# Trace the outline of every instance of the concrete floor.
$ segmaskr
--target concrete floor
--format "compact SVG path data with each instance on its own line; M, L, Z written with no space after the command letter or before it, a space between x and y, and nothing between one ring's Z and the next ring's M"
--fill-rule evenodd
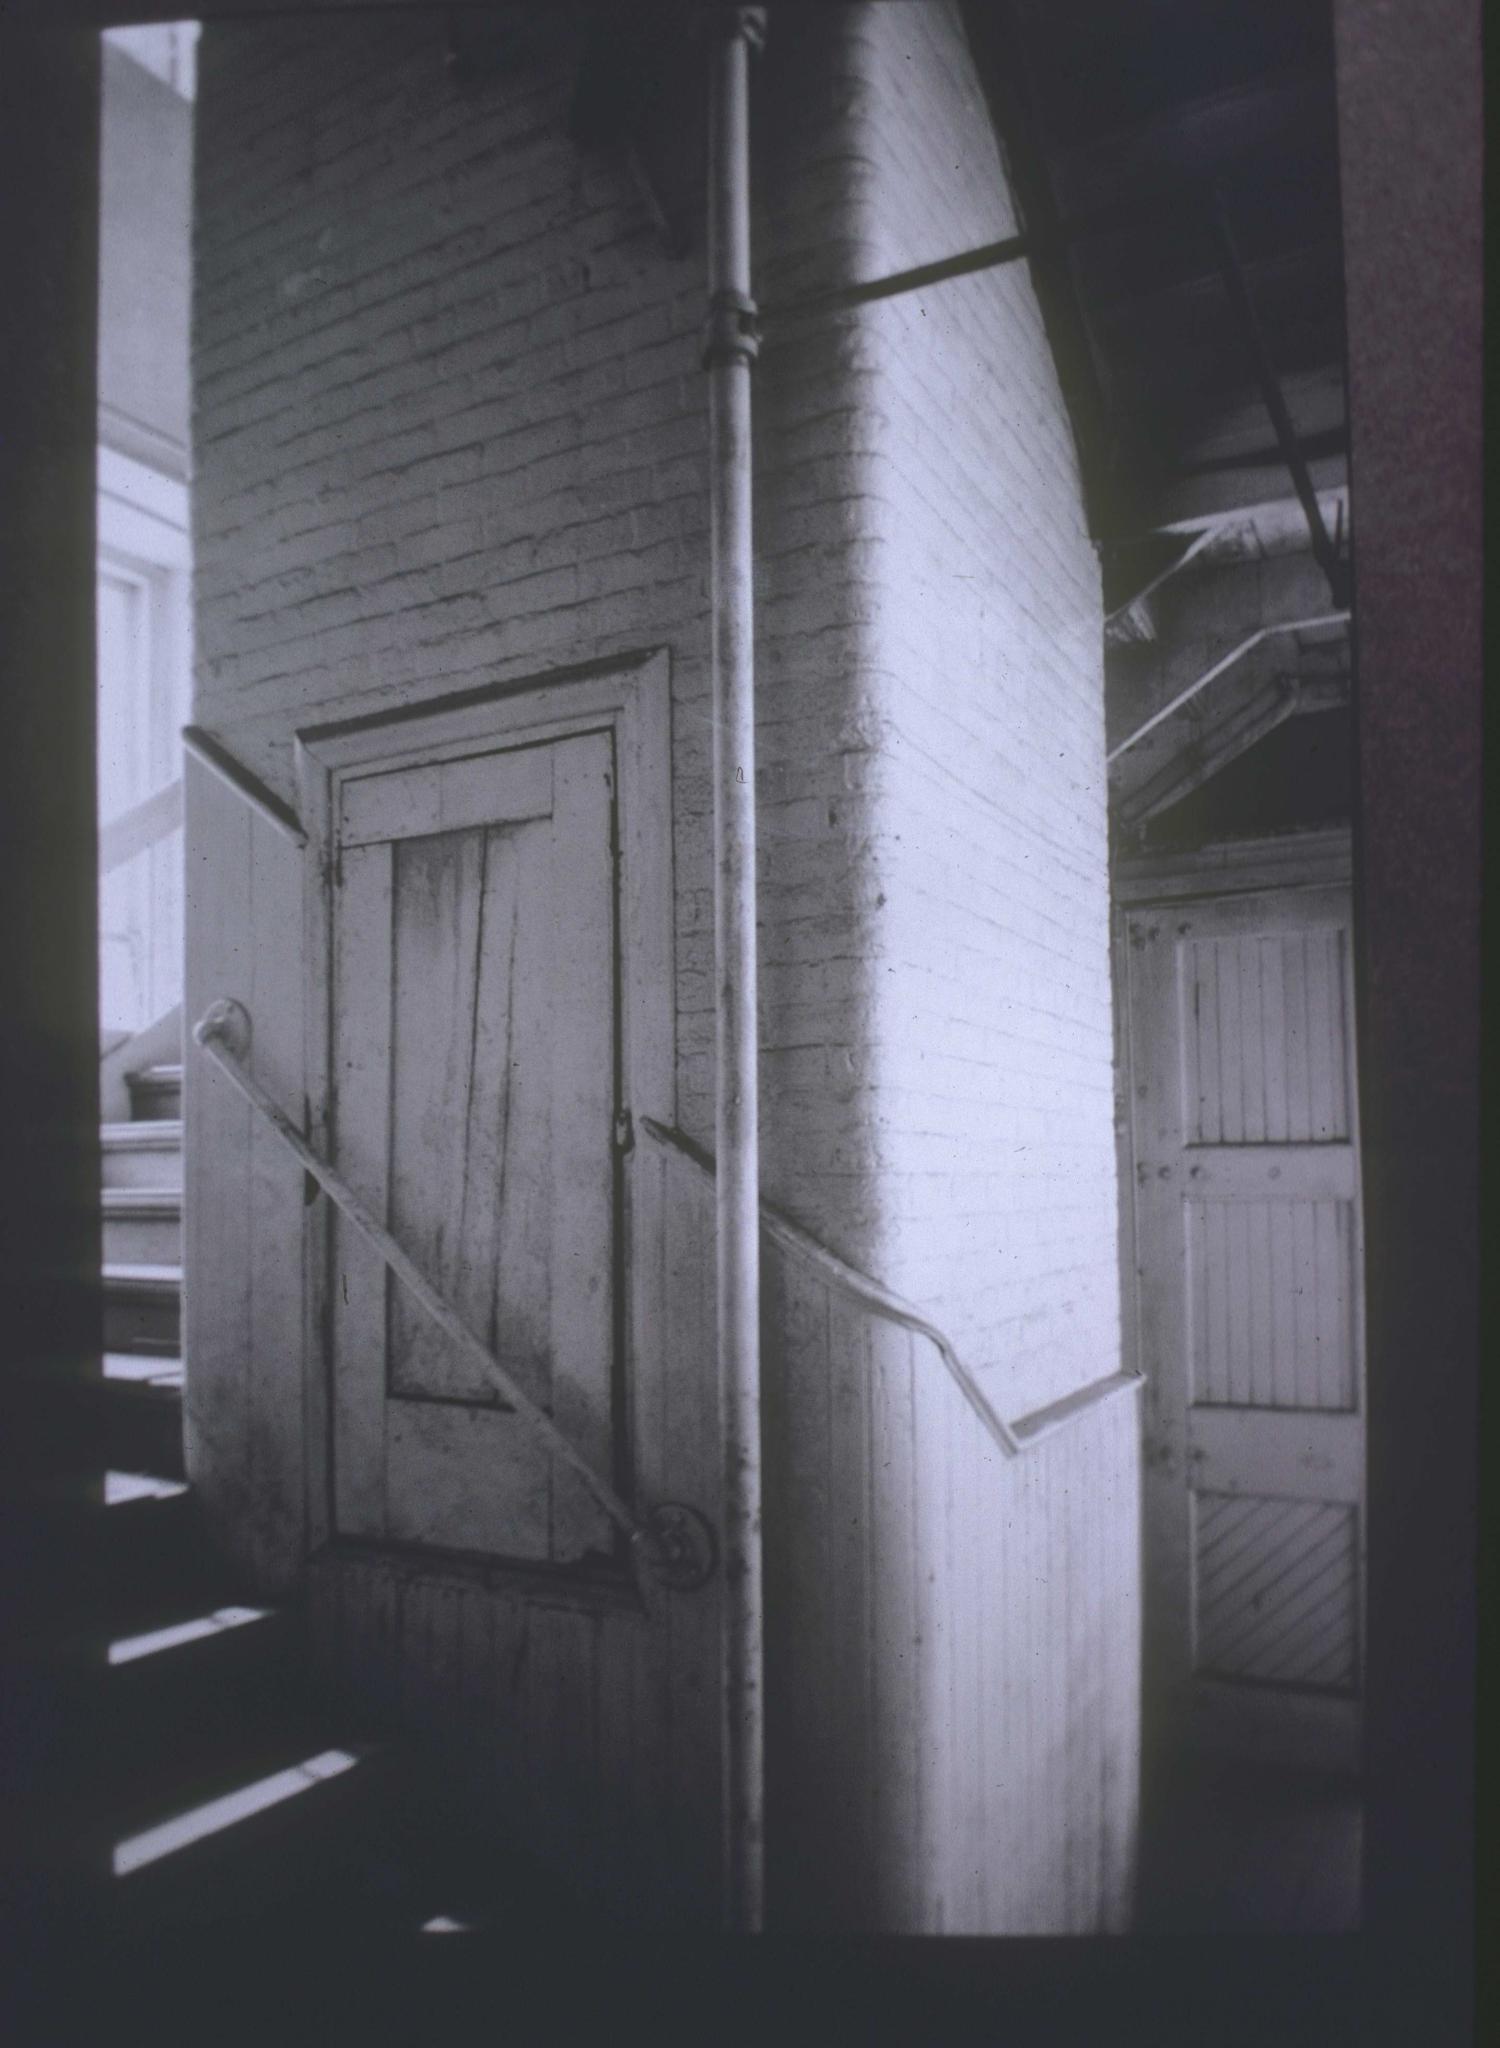
M1318 1933L1354 1931L1359 1925L1363 1812L1358 1784L1353 1779L1197 1760L1162 1769L1147 1790L1143 1807L1136 1926L1139 1932Z

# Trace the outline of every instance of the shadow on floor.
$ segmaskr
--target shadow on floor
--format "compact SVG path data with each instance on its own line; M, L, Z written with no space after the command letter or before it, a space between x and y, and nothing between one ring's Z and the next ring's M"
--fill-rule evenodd
M1353 1779L1199 1758L1159 1767L1145 1793L1135 1925L1138 1932L1327 1933L1355 1931L1359 1924L1363 1810L1358 1782Z

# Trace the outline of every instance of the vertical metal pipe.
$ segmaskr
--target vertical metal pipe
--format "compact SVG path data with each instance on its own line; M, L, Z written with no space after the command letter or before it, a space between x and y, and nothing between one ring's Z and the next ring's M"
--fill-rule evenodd
M750 371L757 345L750 281L748 83L750 46L763 38L764 8L726 7L715 11L711 66L708 232L709 304L704 362L710 386L713 747L716 959L717 1345L725 1431L725 1918L731 1929L755 1933L764 1923L764 1725L760 1401L754 660Z

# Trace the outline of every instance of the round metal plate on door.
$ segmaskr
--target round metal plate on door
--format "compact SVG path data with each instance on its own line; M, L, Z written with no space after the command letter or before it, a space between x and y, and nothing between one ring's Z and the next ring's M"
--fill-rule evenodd
M658 1582L674 1590L697 1591L711 1578L717 1566L718 1544L712 1525L701 1512L684 1503L666 1502L657 1504L644 1516L643 1529L645 1561Z

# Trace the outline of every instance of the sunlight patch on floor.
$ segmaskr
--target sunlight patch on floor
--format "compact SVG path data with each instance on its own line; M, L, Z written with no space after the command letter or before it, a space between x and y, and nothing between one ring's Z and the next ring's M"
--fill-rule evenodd
M106 1506L124 1505L143 1499L166 1500L187 1492L187 1483L145 1474L109 1471L104 1476L104 1498Z
M112 1871L120 1878L303 1793L355 1767L361 1760L358 1755L333 1748L189 1810L117 1844L112 1853Z
M107 1660L110 1665L123 1665L157 1653L166 1651L268 1618L271 1610L232 1605L181 1623L115 1640L108 1645Z

